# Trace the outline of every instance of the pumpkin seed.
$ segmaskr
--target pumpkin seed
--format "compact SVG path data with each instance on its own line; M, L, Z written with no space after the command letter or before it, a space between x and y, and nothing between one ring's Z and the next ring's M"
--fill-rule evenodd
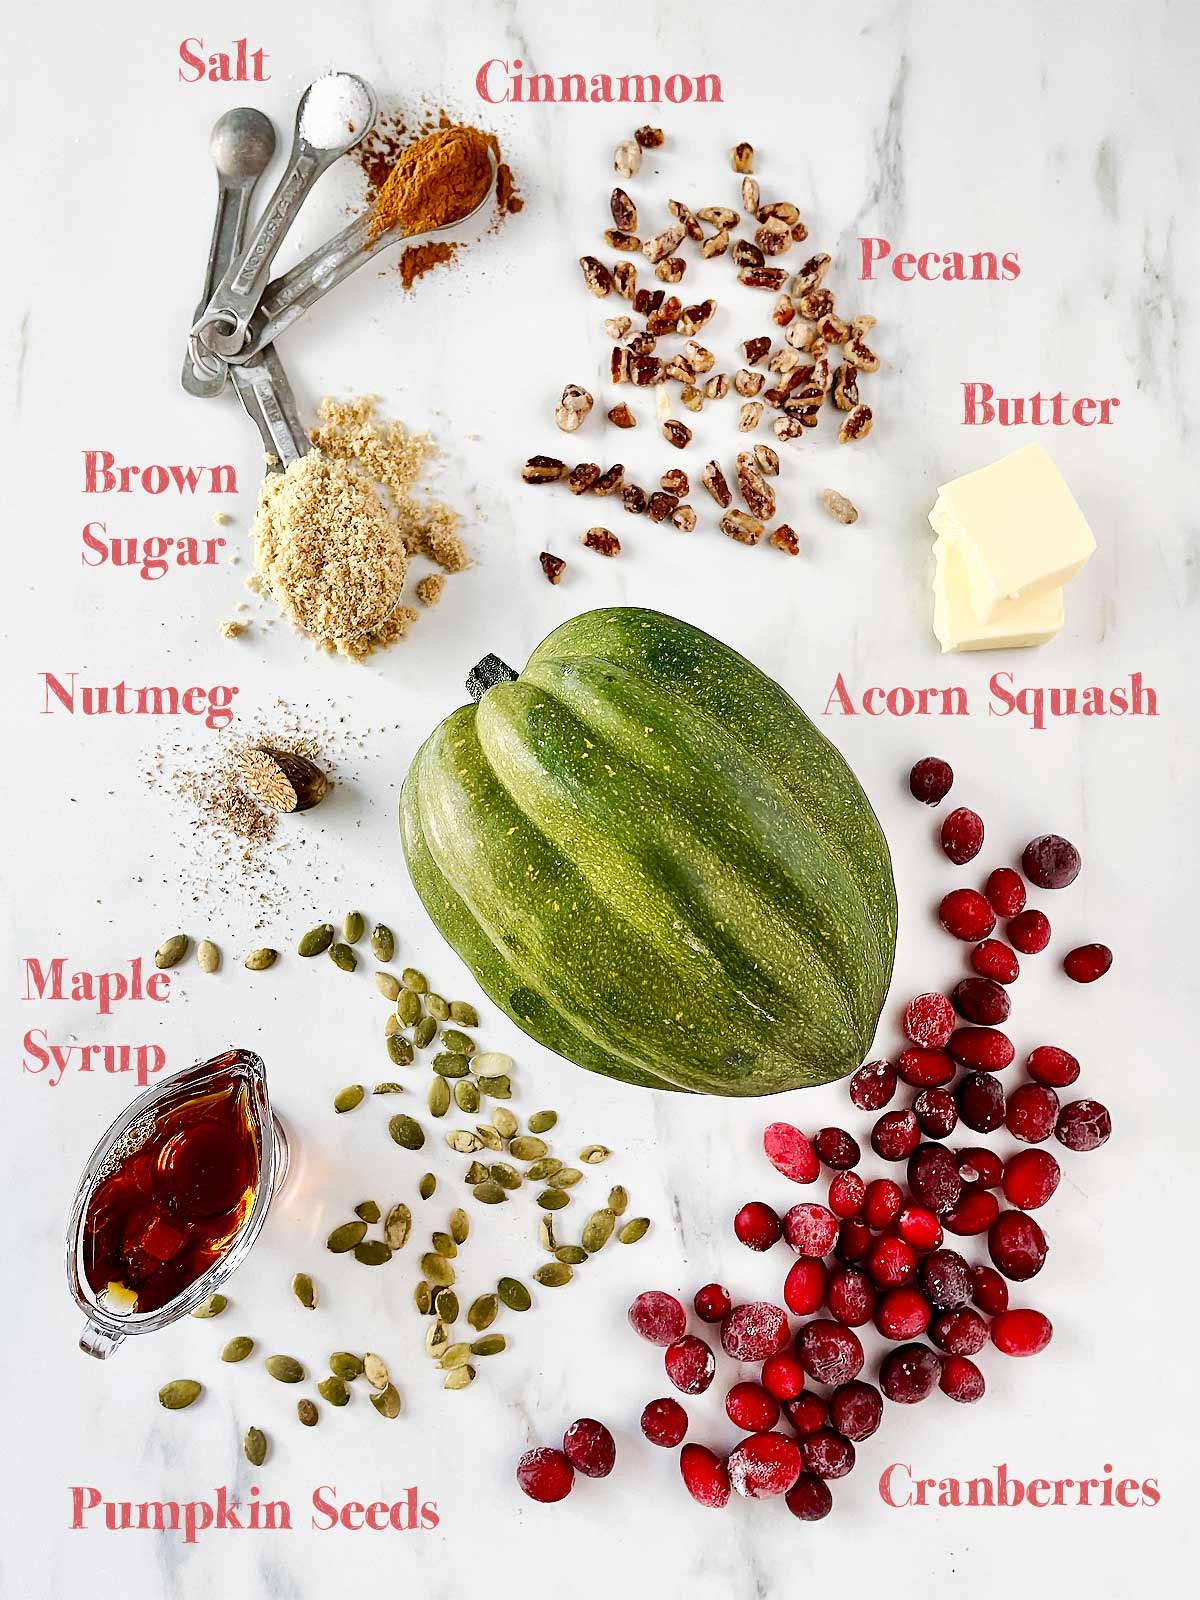
M325 923L313 927L301 937L297 947L298 954L305 959L326 952L334 939L333 924Z
M387 1050L389 1057L394 1064L401 1066L411 1065L414 1059L414 1051L411 1042L398 1032L387 1038Z
M381 923L376 925L372 931L370 943L372 952L378 961L385 963L389 962L393 959L395 952L395 938L393 932L387 925Z
M539 1182L554 1177L559 1171L563 1170L563 1163L559 1159L552 1156L546 1156L535 1161L527 1167L525 1177L532 1181Z
M621 1216L627 1208L629 1196L624 1186L616 1185L610 1190L607 1202L608 1209L613 1212L615 1216Z
M318 1382L317 1387L319 1394L330 1404L336 1407L343 1407L349 1402L350 1393L344 1381L334 1374Z
M552 1215L546 1213L539 1219L539 1241L543 1249L553 1254L556 1248Z
M160 969L172 968L181 962L188 951L190 942L187 935L180 933L169 937L160 945L155 955L155 966Z
M219 948L213 941L206 939L200 942L197 948L197 961L201 971L207 974L215 973L219 970L221 962L221 953Z
M429 1282L419 1281L414 1291L414 1303L419 1313L424 1316L429 1314L432 1308L433 1292Z
M401 1249L407 1241L411 1227L411 1211L408 1205L401 1201L391 1207L384 1222L384 1237L390 1248L394 1251Z
M372 1388L382 1390L388 1387L390 1379L387 1367L382 1358L375 1354L369 1352L363 1355L363 1372Z
M401 1033L401 1024L398 1017L394 1013L390 1013L386 1019L384 1028L385 1038L390 1038Z
M366 1237L367 1225L361 1219L339 1225L329 1235L326 1242L327 1249L334 1253L345 1253L353 1249Z
M488 1335L472 1342L470 1346L471 1352L477 1356L488 1356L501 1353L508 1347L505 1335L497 1333Z
M601 1144L591 1144L583 1148L579 1154L579 1158L587 1164L599 1164L608 1158L612 1153L611 1149Z
M451 1238L458 1244L464 1243L469 1236L470 1228L470 1220L465 1210L460 1207L455 1207L451 1212L448 1221L448 1227Z
M306 1427L315 1426L319 1419L319 1412L314 1402L306 1398L300 1400L297 1404L297 1413L299 1421Z
M329 1359L330 1369L334 1376L345 1382L351 1382L363 1373L364 1367L363 1360L351 1352L337 1351L332 1353Z
M428 1172L423 1174L418 1183L418 1192L421 1199L426 1200L432 1197L436 1189L437 1180L433 1173Z
M491 1164L490 1170L490 1176L505 1189L509 1191L514 1191L522 1186L523 1181L520 1173L508 1163L499 1162Z
M258 1428L252 1426L247 1432L244 1438L243 1445L244 1454L249 1463L254 1466L259 1467L264 1464L268 1451L268 1443L266 1435Z
M552 1110L543 1110L533 1113L528 1119L528 1130L534 1134L541 1134L549 1131L557 1124L558 1114Z
M464 1027L479 1027L478 1013L473 1005L464 1001L451 1001L450 1006L450 1016L453 1021Z
M470 1072L470 1064L467 1055L450 1052L440 1052L434 1056L432 1063L433 1071L444 1077L454 1079L465 1077Z
M214 1293L203 1302L190 1314L196 1319L209 1319L222 1313L228 1305L227 1297L219 1293Z
M569 1265L556 1261L544 1264L536 1269L532 1275L537 1282L543 1286L552 1287L564 1286L573 1279L573 1270Z
M416 1151L423 1147L425 1140L424 1132L418 1123L411 1117L399 1113L389 1120L388 1129L390 1137L399 1145L411 1151Z
M490 1124L477 1124L476 1129L476 1134L482 1146L496 1153L502 1152L505 1148L505 1141L495 1127Z
M413 1031L413 1044L420 1049L425 1049L433 1040L437 1031L436 1020L429 1016L422 1016L415 1025Z
M304 1368L300 1362L291 1356L283 1355L274 1355L266 1358L265 1364L267 1372L278 1381L289 1384L303 1381L305 1374Z
M445 1325L438 1319L431 1324L427 1331L425 1341L427 1354L434 1358L438 1358L449 1343L449 1336Z
M466 1364L469 1360L472 1353L471 1344L464 1342L456 1342L448 1345L442 1352L438 1362L445 1371Z
M396 1004L396 1016L399 1021L406 1026L414 1026L422 1017L422 1005L419 995L411 989L402 988Z
M558 1260L572 1266L582 1264L588 1260L588 1251L581 1246L568 1244L559 1246L553 1252Z
M383 1390L370 1396L371 1403L379 1414L389 1420L393 1420L400 1415L401 1407L401 1398L394 1386L389 1383Z
M519 1312L529 1311L533 1299L524 1284L514 1278L506 1276L499 1278L497 1286L497 1294L500 1300L508 1309Z
M370 1224L376 1224L380 1219L381 1213L378 1204L373 1201L364 1201L354 1207L355 1214L362 1220Z
M455 1282L455 1270L448 1260L435 1251L428 1251L420 1259L420 1268L424 1277L432 1284L439 1288L450 1288Z
M465 1077L456 1081L453 1086L453 1096L456 1104L465 1114L473 1114L479 1111L481 1100L479 1090L471 1078Z
M377 971L374 976L377 989L385 999L394 1004L398 1001L401 990L401 986L394 974L382 971Z
M466 1129L455 1129L446 1135L446 1144L453 1150L461 1154L475 1154L482 1146L482 1141L478 1135Z
M434 1117L439 1118L445 1115L451 1105L451 1091L445 1078L436 1076L431 1079L427 1089L427 1105L430 1112Z
M346 943L353 945L359 942L365 930L365 920L361 913L353 910L345 914L343 921L343 938Z
M441 1024L449 1019L449 1005L441 995L431 992L426 992L424 1000L425 1008L429 1015Z
M615 1214L610 1210L606 1208L596 1211L588 1218L581 1231L581 1242L585 1250L590 1254L598 1252L608 1241L612 1234L615 1224Z
M545 1141L535 1136L523 1135L512 1139L509 1146L509 1150L513 1157L522 1162L528 1162L544 1157L548 1152L548 1147Z
M329 947L328 954L335 965L344 972L355 972L357 965L357 958L351 947L343 942L334 942Z
M477 1297L468 1309L466 1319L470 1326L477 1331L481 1332L490 1326L498 1313L498 1298L496 1294L484 1293Z
M404 1093L404 1088L400 1083L390 1080L386 1080L378 1083L374 1086L373 1094L378 1095L386 1095Z
M467 1388L475 1377L475 1368L468 1363L453 1368L447 1375L443 1387L448 1390L458 1390Z
M492 1075L510 1074L514 1064L512 1057L502 1052L478 1052L473 1059L473 1068L477 1074Z
M582 1172L579 1168L561 1167L555 1173L552 1180L555 1187L566 1188L571 1188L581 1181L583 1176Z
M457 1320L460 1308L458 1297L452 1289L443 1289L438 1291L435 1300L435 1307L436 1313L440 1320L448 1326L453 1325Z
M432 1246L436 1253L446 1259L454 1259L458 1254L457 1244L447 1231L434 1231L431 1237Z
M624 1224L618 1232L617 1236L620 1243L625 1244L637 1243L649 1230L651 1223L648 1217L637 1217Z
M347 1086L340 1090L334 1098L333 1104L335 1112L342 1113L355 1109L363 1100L365 1093L364 1086L357 1084Z
M195 1380L187 1379L169 1381L158 1392L159 1403L166 1409L178 1410L187 1408L198 1399L203 1389L202 1384Z
M248 1357L254 1349L255 1341L247 1336L238 1336L229 1340L222 1349L221 1360L228 1363L235 1363L240 1362Z
M468 1166L464 1174L464 1181L468 1186L473 1186L486 1180L489 1174L486 1166L477 1160L473 1160Z
M294 1275L292 1282L292 1292L301 1305L307 1309L315 1309L318 1299L318 1293L312 1278L309 1274L301 1272ZM377 1220L377 1215L375 1219L363 1218L364 1221Z
M404 987L418 994L425 994L428 990L428 983L425 975L418 970L410 967L403 970L401 981Z
M502 1138L509 1139L518 1133L520 1124L518 1118L509 1108L502 1106L494 1108L491 1120L493 1125Z
M552 1211L562 1209L569 1204L571 1198L567 1191L553 1187L549 1187L537 1195L536 1202L543 1210Z
M506 1075L484 1076L476 1075L476 1082L481 1094L496 1099L510 1099L512 1095L511 1079Z
M278 959L278 952L270 947L260 947L250 952L245 959L244 966L251 971L262 971L271 968Z
M499 1204L507 1200L507 1196L504 1189L492 1179L488 1178L477 1184L472 1191L474 1198L481 1203L489 1205Z
M392 1253L390 1248L384 1240L367 1240L355 1246L353 1254L360 1264L375 1266L385 1264L390 1261Z
M476 1051L475 1042L466 1034L457 1029L444 1029L441 1036L442 1042L448 1051L460 1054L468 1058L474 1055Z

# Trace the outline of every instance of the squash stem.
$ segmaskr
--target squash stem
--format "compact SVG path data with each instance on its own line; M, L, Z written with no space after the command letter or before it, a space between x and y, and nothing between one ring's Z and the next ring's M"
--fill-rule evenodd
M515 681L520 675L494 654L488 654L477 663L468 676L465 686L473 699L477 704L489 689L499 683Z

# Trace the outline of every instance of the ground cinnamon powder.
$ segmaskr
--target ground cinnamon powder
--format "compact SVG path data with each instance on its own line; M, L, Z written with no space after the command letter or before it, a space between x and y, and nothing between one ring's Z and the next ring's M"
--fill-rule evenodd
M396 225L406 234L427 233L464 218L482 201L491 182L488 136L476 129L460 124L437 130L401 149L376 199L370 230L372 239Z

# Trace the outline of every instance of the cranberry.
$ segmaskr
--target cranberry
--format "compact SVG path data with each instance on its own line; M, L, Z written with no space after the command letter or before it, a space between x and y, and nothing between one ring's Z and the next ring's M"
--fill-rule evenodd
M1096 981L1111 969L1113 957L1112 952L1105 944L1093 943L1077 947L1068 953L1063 961L1063 970L1069 978L1078 983L1084 984Z
M731 1298L724 1286L714 1282L704 1286L696 1293L693 1303L697 1315L706 1323L715 1323L723 1321L731 1309Z
M721 1331L722 1347L733 1360L761 1363L787 1345L790 1331L785 1310L768 1302L752 1302L735 1306L724 1321Z
M870 1275L881 1288L897 1287L911 1281L916 1268L916 1258L912 1246L902 1239L892 1236L885 1236L877 1241L872 1249L868 1264Z
M817 1203L800 1203L790 1208L785 1216L783 1225L788 1243L798 1256L821 1259L831 1251L838 1235L839 1221L828 1208Z
M828 1419L829 1411L827 1402L820 1396L810 1391L805 1391L795 1401L785 1404L784 1411L795 1430L803 1438L825 1425Z
M901 1052L897 1064L897 1073L909 1086L918 1088L943 1087L952 1081L957 1070L954 1061L946 1051L939 1049L926 1049L919 1047L910 1047Z
M834 1428L847 1439L857 1443L865 1440L876 1432L882 1419L883 1405L881 1396L874 1386L860 1380L854 1380L836 1388L830 1399L830 1416Z
M665 1347L681 1336L686 1328L686 1315L682 1304L673 1296L662 1291L650 1290L639 1294L629 1308L628 1320L638 1334L652 1344Z
M988 937L993 931L996 921L995 914L983 895L974 889L960 888L947 893L940 903L938 916L943 928L953 936L964 941L974 943Z
M1007 923L1006 931L1009 942L1022 954L1036 954L1045 949L1050 940L1051 930L1048 918L1039 910L1027 909Z
M775 1210L764 1202L752 1201L742 1207L734 1218L734 1232L740 1243L757 1252L763 1252L771 1248L783 1234L783 1223Z
M885 1112L876 1122L871 1133L871 1145L876 1154L888 1161L905 1161L920 1142L920 1130L914 1113L910 1110Z
M763 1133L763 1148L769 1160L782 1175L799 1184L809 1184L817 1179L820 1169L820 1162L811 1142L800 1130L786 1123L778 1122L769 1125Z
M800 1447L803 1465L806 1470L822 1480L835 1480L850 1474L855 1464L855 1452L853 1444L834 1429L826 1427L815 1431L804 1438Z
M924 757L912 767L909 776L909 789L914 798L930 806L936 806L948 794L953 782L953 771L947 762L937 757Z
M599 1478L609 1476L615 1464L616 1448L611 1431L602 1423L592 1418L581 1418L572 1423L564 1435L563 1451L576 1471L588 1477Z
M963 1186L956 1159L945 1146L933 1143L926 1143L919 1146L910 1157L907 1169L909 1188L918 1201L939 1216L951 1210L961 1196Z
M1003 1164L997 1153L982 1147L969 1147L956 1152L960 1173L966 1186L979 1185L987 1189L999 1187L1003 1176Z
M706 1342L694 1335L685 1335L672 1343L666 1350L664 1360L667 1376L676 1388L685 1394L694 1395L706 1392L715 1375L716 1365L713 1352Z
M862 1156L858 1142L845 1130L834 1127L820 1129L814 1143L819 1158L824 1165L834 1170L841 1171L855 1167Z
M903 1192L898 1184L890 1179L876 1179L868 1183L864 1199L864 1217L869 1226L876 1231L882 1231L894 1222L903 1205Z
M903 1207L896 1220L896 1230L900 1238L915 1250L925 1251L937 1248L943 1241L943 1227L937 1216L924 1205L908 1204Z
M943 822L940 835L942 848L946 856L953 864L962 865L975 858L982 847L984 836L984 824L976 812L961 806L949 814Z
M797 1399L804 1389L804 1372L795 1356L787 1352L781 1352L767 1359L761 1370L761 1383L766 1392L780 1402Z
M821 1260L802 1258L793 1264L784 1282L783 1295L787 1307L797 1316L807 1316L819 1309L825 1301L829 1278L828 1271Z
M969 1185L964 1188L960 1201L943 1218L946 1229L957 1236L972 1236L988 1232L1000 1212L1000 1205L995 1195L981 1185Z
M1025 885L1020 875L1011 868L1002 867L994 870L989 874L985 887L985 895L998 917L1009 919L1017 915L1024 909L1026 901Z
M913 1102L913 1110L922 1132L930 1139L943 1139L953 1132L958 1120L958 1110L954 1097L946 1088L930 1088L922 1091Z
M990 1132L1002 1125L1004 1119L1005 1097L999 1082L988 1073L974 1072L963 1078L955 1088L960 1120L969 1128L980 1133Z
M810 1474L802 1472L795 1484L785 1497L785 1504L792 1514L802 1521L819 1521L832 1511L832 1496L826 1484L820 1479Z
M947 1249L938 1249L926 1256L920 1263L918 1275L921 1286L933 1307L940 1311L955 1310L968 1304L973 1290L973 1276L971 1266L958 1252Z
M974 1286L972 1298L981 1311L990 1316L995 1316L1007 1309L1009 1301L1009 1293L1007 1281L993 1268L985 1265L975 1265L973 1269Z
M832 1387L857 1377L862 1370L864 1355L861 1342L852 1330L828 1320L812 1320L803 1326L796 1335L795 1344L796 1353L807 1375L815 1381Z
M831 1183L827 1198L830 1209L840 1218L855 1217L861 1214L866 1188L865 1182L857 1173L847 1171L839 1173Z
M1056 890L1069 886L1078 875L1081 865L1081 858L1075 846L1061 836L1048 834L1033 839L1025 848L1022 855L1022 866L1027 878L1039 888Z
M1030 1078L1055 1089L1069 1086L1076 1081L1080 1073L1080 1065L1077 1059L1066 1050L1053 1046L1040 1046L1031 1051L1026 1063L1026 1070Z
M1050 1152L1039 1149L1031 1149L1017 1153L1006 1164L1003 1183L1005 1198L1016 1208L1027 1211L1037 1209L1049 1201L1058 1186L1061 1174L1059 1163Z
M1008 1278L1015 1281L1024 1281L1036 1275L1044 1263L1048 1248L1044 1233L1036 1220L1020 1211L1010 1210L1001 1213L989 1231L988 1238L989 1253L997 1268Z
M519 1459L516 1470L517 1484L527 1496L539 1502L550 1503L562 1500L573 1488L574 1470L570 1461L562 1451L545 1446L526 1451Z
M754 1434L740 1443L731 1453L726 1464L729 1482L738 1493L748 1498L768 1498L785 1495L794 1485L800 1473L802 1464L800 1448L795 1441L780 1433L764 1431Z
M1066 1104L1058 1116L1055 1134L1060 1143L1074 1152L1086 1152L1096 1149L1107 1141L1111 1133L1111 1120L1109 1112L1099 1101L1083 1099Z
M829 1309L835 1320L847 1327L863 1326L872 1319L875 1307L875 1288L867 1272L857 1266L847 1266L835 1272L830 1279L828 1298Z
M732 1386L727 1394L725 1404L726 1413L735 1426L749 1433L753 1433L772 1429L779 1418L779 1403L762 1385L752 1382L740 1382Z
M860 1219L848 1218L841 1223L838 1239L834 1252L838 1260L844 1263L851 1264L861 1260L867 1255L871 1246L871 1231L866 1222Z
M1006 985L1012 984L1019 977L1020 967L1015 953L1004 942L994 939L986 939L972 951L970 960L973 970L981 976Z
M909 1040L916 1045L928 1049L938 1049L945 1045L955 1025L953 1011L948 1000L941 994L929 992L916 996L909 1004L904 1014L903 1029Z
M950 1354L943 1358L939 1387L951 1399L960 1403L972 1403L982 1398L986 1387L984 1376L976 1364L964 1355Z
M966 1021L989 1027L994 1027L1006 1021L1011 1011L1011 999L1001 985L986 977L972 977L961 980L955 987L952 996L953 1006Z
M941 1312L934 1320L930 1328L930 1336L934 1344L945 1353L968 1356L976 1354L987 1344L989 1330L987 1322L975 1309L967 1308Z
M672 1448L680 1443L686 1435L688 1424L687 1414L681 1404L672 1398L663 1397L650 1402L644 1409L641 1418L641 1429L648 1441L660 1446Z
M975 1027L958 1029L952 1036L949 1047L950 1053L956 1062L970 1070L992 1072L1001 1071L1011 1064L1015 1056L1015 1048L1006 1034L995 1028Z
M1023 1083L1008 1095L1005 1117L1006 1127L1013 1137L1026 1144L1038 1144L1048 1139L1053 1132L1059 1111L1059 1100L1054 1090L1038 1083Z
M933 1350L923 1344L906 1344L888 1352L883 1358L880 1371L880 1386L884 1395L895 1403L910 1404L924 1400L935 1388L940 1377L941 1360Z
M931 1320L932 1312L929 1302L917 1288L901 1287L887 1291L878 1304L875 1315L875 1326L883 1337L896 1342L914 1338L925 1332Z
M852 1103L860 1110L869 1111L880 1110L889 1103L894 1096L897 1084L896 1072L887 1061L875 1061L864 1064L856 1071L849 1083L849 1092Z
M1013 1356L1027 1356L1039 1353L1051 1342L1053 1331L1050 1320L1037 1310L1023 1309L1003 1310L991 1324L991 1337L996 1347L1004 1353Z
M697 1502L710 1508L723 1508L728 1502L731 1493L729 1476L725 1464L714 1452L699 1444L690 1443L684 1445L680 1454L680 1467L683 1480L688 1491Z

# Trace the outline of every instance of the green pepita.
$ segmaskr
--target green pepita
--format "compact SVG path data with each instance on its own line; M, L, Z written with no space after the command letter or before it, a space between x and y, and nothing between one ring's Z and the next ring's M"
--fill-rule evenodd
M228 1363L237 1363L243 1361L252 1353L255 1343L253 1339L247 1336L238 1336L229 1340L222 1349L221 1360Z
M442 1042L448 1051L463 1055L468 1058L474 1055L476 1051L475 1042L466 1034L457 1029L444 1029L441 1036Z
M405 1088L400 1083L392 1080L385 1080L374 1085L373 1094L378 1095L389 1095L403 1093Z
M527 1167L525 1176L531 1181L541 1182L554 1177L559 1171L563 1170L563 1163L558 1158L551 1156L546 1156L535 1161Z
M197 1319L208 1319L221 1314L228 1307L227 1297L219 1293L215 1293L209 1297L190 1314Z
M431 1237L431 1241L434 1251L445 1259L453 1259L457 1256L458 1250L457 1244L447 1231L434 1231Z
M335 1112L342 1113L355 1109L363 1100L365 1093L364 1087L359 1084L352 1084L345 1087L338 1092L334 1098L333 1104Z
M537 1194L536 1204L544 1210L551 1211L562 1209L570 1203L570 1196L567 1191L558 1188L550 1187Z
M414 1291L414 1303L420 1315L428 1315L432 1309L433 1293L431 1286L428 1282L419 1281Z
M433 1071L446 1078L457 1079L465 1077L470 1072L470 1064L467 1055L442 1050L435 1055L432 1062Z
M406 1066L413 1064L414 1052L411 1042L400 1033L396 1033L387 1038L387 1051L390 1059L395 1065Z
M492 1179L488 1178L476 1185L472 1192L475 1199L483 1204L492 1205L502 1203L508 1199L505 1190Z
M466 1114L475 1114L480 1108L481 1098L478 1088L472 1079L467 1076L454 1082L453 1087L453 1097L458 1108Z
M646 1217L638 1217L632 1219L623 1225L618 1232L617 1236L620 1243L625 1244L635 1243L644 1237L651 1225L650 1219Z
M601 1144L591 1144L583 1148L579 1154L579 1158L587 1164L599 1164L608 1158L612 1153L611 1149Z
M376 1266L386 1264L391 1258L392 1252L385 1240L367 1240L354 1247L354 1257L361 1264Z
M376 1354L368 1352L363 1355L363 1371L366 1378L371 1387L377 1390L385 1389L391 1383L386 1363Z
M554 1254L556 1247L552 1214L546 1213L539 1220L539 1241L543 1249Z
M310 1399L304 1398L297 1403L297 1416L302 1425L308 1427L315 1426L319 1419L319 1412L317 1406Z
M607 1202L608 1209L613 1212L615 1216L621 1216L627 1208L629 1198L627 1190L622 1185L616 1185L610 1190Z
M245 959L244 966L251 971L263 971L272 967L278 959L278 952L270 947L260 947L250 952Z
M384 1224L384 1237L390 1248L394 1251L401 1249L407 1241L411 1227L411 1211L408 1205L399 1201L388 1211Z
M343 1380L334 1374L318 1382L317 1389L322 1398L335 1407L343 1407L348 1404L350 1397L350 1392Z
M488 1356L501 1353L507 1348L507 1341L503 1334L496 1333L485 1336L472 1342L470 1346L471 1353L477 1356Z
M460 1308L459 1300L453 1289L443 1289L438 1291L435 1300L435 1307L436 1313L440 1320L448 1326L452 1326L457 1320Z
M448 1221L448 1228L451 1238L458 1244L464 1243L470 1234L470 1220L465 1210L460 1207L455 1207L451 1212Z
M298 954L305 958L316 956L328 950L334 939L334 929L331 923L322 923L308 930L301 938L297 947Z
M379 1222L381 1214L380 1208L376 1202L369 1200L360 1203L354 1207L355 1214L362 1220L372 1225Z
M305 1374L304 1366L293 1357L285 1355L274 1355L266 1358L265 1364L268 1374L278 1381L290 1384L303 1381Z
M394 974L383 971L377 971L374 976L377 990L382 994L385 999L394 1004L398 1001L401 990L401 986Z
M389 1420L393 1420L400 1415L401 1407L401 1397L393 1385L388 1383L381 1392L370 1395L371 1403L379 1414Z
M506 1146L503 1138L492 1124L476 1124L476 1134L482 1146L492 1152L499 1153L505 1150Z
M173 1410L185 1409L198 1399L204 1387L197 1380L181 1379L168 1382L158 1392L159 1403L166 1409Z
M498 1297L494 1294L485 1293L480 1295L473 1301L466 1314L466 1319L470 1326L480 1333L490 1326L498 1313Z
M334 1351L329 1358L330 1370L334 1376L345 1382L351 1382L363 1373L363 1361L355 1354L343 1351Z
M375 926L372 932L370 942L372 953L378 961L385 963L389 962L393 959L395 952L395 938L393 932L387 925L380 923Z
M508 1309L519 1312L529 1311L532 1304L532 1298L527 1288L518 1280L508 1276L498 1279L497 1294L500 1300Z
M550 1131L556 1125L558 1118L557 1112L550 1110L541 1110L530 1115L527 1126L531 1134L540 1134Z
M580 1245L567 1245L558 1246L554 1252L557 1260L571 1266L580 1265L586 1262L588 1258L588 1251Z
M221 962L221 953L219 948L213 941L206 939L200 942L197 948L197 961L201 971L207 974L215 973L219 970Z
M182 961L188 951L190 942L187 935L180 933L169 937L159 947L155 955L155 966L160 969L172 968Z
M425 1340L426 1352L431 1357L437 1359L449 1344L449 1336L445 1325L437 1318L427 1330Z
M339 969L345 972L355 972L357 965L357 958L351 947L343 942L334 942L329 946L328 953L332 961Z
M464 1183L472 1187L486 1180L489 1174L486 1166L477 1160L471 1160L463 1176Z
M402 974L402 983L404 987L418 994L425 994L428 990L428 982L424 974L418 970L410 967L405 969Z
M318 1301L318 1293L312 1278L309 1274L301 1272L294 1275L292 1282L292 1292L300 1304L307 1309L315 1309ZM367 1217L362 1220L372 1220Z
M556 1261L544 1264L536 1269L532 1275L537 1282L543 1286L550 1287L564 1286L573 1279L573 1270L569 1265Z
M403 988L396 1003L396 1018L405 1026L412 1027L422 1018L422 1007L420 996L411 989Z
M473 1005L464 1001L451 1001L450 1006L450 1014L451 1020L464 1027L479 1027L478 1013Z
M523 1181L520 1173L508 1163L498 1162L492 1164L489 1170L491 1177L505 1189L509 1191L515 1191L521 1187Z
M244 1437L243 1448L246 1459L252 1465L258 1467L262 1466L266 1459L268 1451L268 1443L266 1435L259 1428L251 1426Z
M434 1174L426 1171L421 1177L418 1183L418 1192L421 1200L429 1200L436 1190L437 1180Z
M448 1260L433 1250L424 1254L420 1259L420 1268L425 1279L438 1288L448 1288L454 1284L456 1275L453 1267Z
M582 1181L583 1175L581 1169L568 1167L560 1167L553 1176L553 1185L560 1188L570 1188Z
M359 1219L339 1225L329 1235L326 1242L327 1249L334 1253L344 1253L354 1249L365 1237L367 1230L367 1224Z
M511 1079L506 1075L482 1076L476 1075L476 1082L481 1094L494 1099L506 1100L512 1097Z
M433 992L427 992L424 1001L425 1008L429 1015L439 1023L443 1023L449 1020L449 1005L442 996Z
M432 1043L437 1031L436 1020L429 1016L422 1016L415 1025L413 1031L413 1043L419 1049L424 1049Z
M503 1105L494 1108L491 1120L496 1131L505 1139L509 1139L518 1133L520 1125L519 1120L511 1110Z
M473 1059L473 1068L477 1074L490 1075L510 1074L514 1064L512 1057L502 1052L477 1052Z
M427 1105L430 1112L436 1119L444 1116L449 1109L451 1102L451 1093L450 1088L445 1078L436 1075L430 1080L427 1090Z
M365 920L361 913L353 910L345 914L343 921L343 938L346 943L354 945L362 938L365 930Z
M461 1390L469 1386L475 1377L475 1368L467 1363L454 1368L447 1373L443 1387L448 1390Z
M425 1142L425 1136L421 1127L413 1118L403 1114L397 1114L390 1119L388 1125L389 1134L393 1141L404 1148L413 1151L421 1149Z
M545 1141L535 1136L527 1135L521 1135L512 1139L509 1145L509 1151L516 1160L523 1162L529 1162L544 1157L549 1152Z
M613 1232L616 1219L614 1213L606 1207L593 1213L586 1221L581 1231L581 1242L585 1250L590 1254L596 1253L608 1242Z
M400 1034L402 1026L398 1017L394 1013L390 1013L385 1021L384 1030L385 1038L390 1038L396 1035Z
M449 1148L460 1154L475 1154L482 1146L482 1141L478 1135L466 1129L455 1129L446 1135L446 1142Z
M472 1352L471 1344L464 1342L448 1344L439 1357L440 1365L445 1371L468 1363Z

